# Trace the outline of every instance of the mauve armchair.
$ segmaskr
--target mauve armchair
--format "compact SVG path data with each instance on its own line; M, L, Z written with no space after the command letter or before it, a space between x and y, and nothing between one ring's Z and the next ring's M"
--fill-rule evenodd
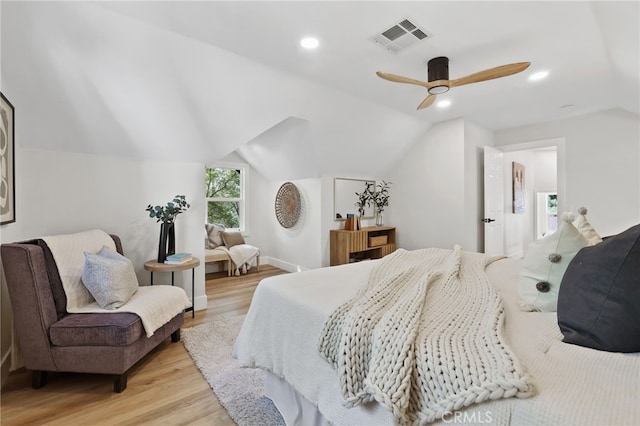
M37 389L46 383L47 372L70 372L114 375L114 392L121 392L126 388L129 369L170 335L175 343L180 340L180 329L185 319L181 312L156 331L151 337L147 337L140 318L136 314L123 312L108 314L95 313L71 314L66 312L66 298L54 257L44 241L39 239L19 243L3 244L0 250L13 313L14 326L25 367L33 372L32 386ZM118 253L123 253L120 239L112 234Z

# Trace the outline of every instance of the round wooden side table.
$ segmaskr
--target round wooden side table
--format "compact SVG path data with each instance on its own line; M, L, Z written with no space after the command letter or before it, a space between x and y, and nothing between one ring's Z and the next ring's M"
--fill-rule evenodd
M171 285L174 286L174 273L180 271L191 269L192 270L191 297L192 306L186 309L185 312L192 311L192 318L195 318L194 295L195 268L199 266L200 260L193 256L189 261L179 264L172 264L158 263L157 260L149 260L144 263L144 269L150 271L151 277L151 285L154 285L153 280L153 276L154 272L171 272Z

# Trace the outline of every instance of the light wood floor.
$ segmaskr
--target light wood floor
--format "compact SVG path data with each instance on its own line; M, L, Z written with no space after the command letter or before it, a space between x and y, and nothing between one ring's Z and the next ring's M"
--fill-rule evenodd
M0 424L5 425L157 425L234 425L193 362L182 343L174 343L168 338L131 369L127 389L119 394L112 392L112 380L109 376L98 375L49 373L48 384L37 390L31 389L31 374L25 371L17 371L10 374L1 390L0 399ZM225 273L208 274L206 282L208 305L206 311L197 311L195 319L191 319L191 313L185 314L185 328L222 318L230 318L246 314L257 283L264 278L286 272L269 265L261 265L259 273L253 269L249 274L239 277L227 277Z

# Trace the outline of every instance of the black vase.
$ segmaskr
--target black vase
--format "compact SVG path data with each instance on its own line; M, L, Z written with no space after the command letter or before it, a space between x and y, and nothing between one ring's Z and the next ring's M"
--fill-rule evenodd
M161 225L159 241L158 256L158 263L164 263L167 256L175 253L175 232L174 223L170 222L163 222Z

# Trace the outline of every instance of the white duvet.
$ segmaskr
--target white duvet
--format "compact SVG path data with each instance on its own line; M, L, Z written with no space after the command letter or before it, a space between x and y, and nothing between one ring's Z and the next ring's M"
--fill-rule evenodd
M563 343L554 313L523 312L517 309L516 296L518 262L506 258L487 267L487 275L503 297L505 308L505 337L513 350L533 378L538 394L532 398L502 400L483 403L446 417L439 423L545 425L640 425L640 354L621 354L604 352ZM303 396L315 405L328 421L337 425L393 425L393 416L382 405L372 402L359 407L347 408L343 405L337 374L316 350L316 343L325 321L332 311L354 294L367 279L377 260L283 275L263 280L257 288L243 327L238 337L234 353L242 366L262 368L287 381Z

